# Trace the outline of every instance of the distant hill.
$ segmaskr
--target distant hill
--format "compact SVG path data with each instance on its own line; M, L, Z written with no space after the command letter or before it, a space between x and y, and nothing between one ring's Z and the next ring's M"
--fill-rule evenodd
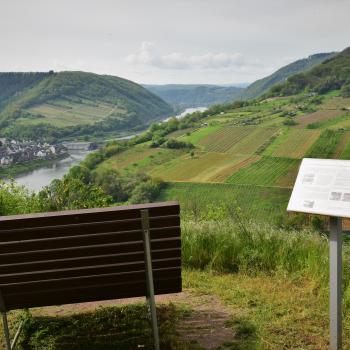
M335 90L341 90L342 95L346 97L350 97L350 47L334 56L334 55L330 58L306 72L297 74L289 77L285 83L275 86L270 90L269 94L273 96L286 96L295 94L306 91L319 93L322 94Z
M194 107L206 107L214 104L218 104L228 102L234 100L237 96L241 94L244 89L240 87L211 85L202 85L171 84L167 85L144 85L148 90L157 95L176 108L180 109Z
M0 73L0 124L2 128L6 127L6 133L18 137L35 137L40 132L51 136L92 135L97 136L114 131L136 130L146 126L152 122L169 116L173 111L170 105L140 85L118 77L81 72L67 72L56 73Z
M14 73L10 72L8 73L0 73L0 110L8 103L13 99L15 99L21 93L25 90L32 87L43 79L49 75L49 73Z
M258 97L263 94L267 92L271 87L277 84L284 83L287 78L297 73L303 72L308 70L330 58L335 56L337 53L332 52L330 53L321 53L312 55L307 58L301 59L285 66L281 68L274 73L262 79L256 81L247 87L241 94L240 99L252 99Z

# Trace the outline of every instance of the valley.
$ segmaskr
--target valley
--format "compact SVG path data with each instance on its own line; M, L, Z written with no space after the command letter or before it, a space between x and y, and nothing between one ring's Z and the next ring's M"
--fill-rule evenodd
M332 92L321 96L305 94L267 99L243 104L235 104L224 106L220 112L210 111L197 114L197 120L189 127L184 128L168 134L166 138L192 144L194 149L170 149L166 147L152 147L152 141L141 142L105 160L97 166L96 172L111 168L124 175L144 172L165 182L166 186L158 199L164 200L177 199L191 213L199 206L204 211L214 211L221 207L234 205L247 215L263 221L275 222L286 215L285 209L293 186L300 162L303 157L314 157L350 159L350 100ZM210 207L215 202L215 208Z

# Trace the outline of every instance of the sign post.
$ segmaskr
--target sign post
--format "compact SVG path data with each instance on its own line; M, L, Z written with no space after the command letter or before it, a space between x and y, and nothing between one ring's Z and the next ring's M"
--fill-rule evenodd
M330 216L329 260L330 268L330 299L329 303L330 321L330 350L342 350L342 218L350 218L350 161L346 160L314 159L305 158L302 162L299 171L287 209L289 211Z
M331 217L330 220L330 288L330 344L330 350L337 350L342 348L342 220L337 217Z

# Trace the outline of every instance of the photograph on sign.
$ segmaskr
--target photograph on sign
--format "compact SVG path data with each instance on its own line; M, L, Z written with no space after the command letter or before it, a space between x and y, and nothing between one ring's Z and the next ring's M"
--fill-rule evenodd
M302 161L299 171L287 209L287 211L308 213L350 218L350 160L317 159L305 158Z

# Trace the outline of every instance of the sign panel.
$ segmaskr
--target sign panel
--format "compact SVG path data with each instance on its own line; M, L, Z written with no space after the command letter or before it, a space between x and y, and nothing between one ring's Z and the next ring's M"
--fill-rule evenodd
M302 161L293 191L287 209L288 211L308 213L349 218L350 218L350 160L314 159L306 158Z

